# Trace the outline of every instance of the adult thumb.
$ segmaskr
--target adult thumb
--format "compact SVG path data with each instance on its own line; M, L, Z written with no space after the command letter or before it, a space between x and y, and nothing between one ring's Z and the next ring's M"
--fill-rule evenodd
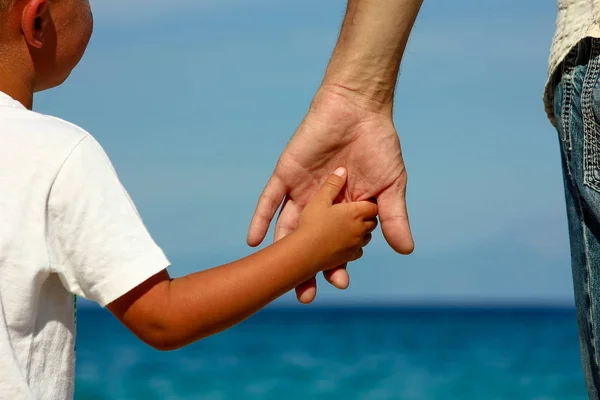
M377 196L380 223L385 238L389 245L398 253L407 255L413 252L414 248L414 243L410 227L405 196L405 186L401 184L395 184Z
M326 181L322 186L318 194L317 195L321 200L326 202L331 205L335 200L338 196L345 185L347 177L347 172L345 168L339 167L341 168L336 169L334 173L330 175Z

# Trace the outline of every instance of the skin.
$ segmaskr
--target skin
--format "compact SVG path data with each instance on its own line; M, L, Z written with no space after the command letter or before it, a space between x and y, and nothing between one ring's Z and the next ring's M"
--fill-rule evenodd
M176 349L237 324L318 272L332 268L342 263L358 259L362 256L362 247L367 245L376 226L377 206L370 201L341 204L333 204L345 184L347 174L343 168L336 172L344 176L331 175L304 210L300 218L297 230L280 241L250 256L232 263L176 279L170 280L166 270L160 273L127 295L108 305L109 310L143 341L160 350Z
M279 159L274 171L260 198L248 232L247 243L253 247L261 243L278 208L283 203L276 225L274 240L278 240L295 231L301 212L332 169L338 166L347 167L349 174L348 185L339 201L354 201L375 198L379 206L379 216L383 233L390 246L400 254L410 254L414 248L405 201L407 175L396 130L392 118L394 92L401 60L413 25L423 0L349 0L346 15L337 44L321 86L313 100L309 111ZM341 290L349 286L349 277L344 264L325 273L325 278ZM302 303L310 303L316 297L316 281L314 277L295 288L297 296Z
M348 286L343 281L345 270L338 268L361 257L377 224L378 209L386 239L400 253L410 253L413 247L404 200L406 176L397 135L391 119L393 92L401 56L420 2L381 0L351 0L339 41L323 82L303 123L282 155L273 176L260 200L248 237L249 245L259 245L278 206L287 197L277 225L276 243L242 260L173 280L165 270L159 273L109 305L108 309L135 334L153 347L163 350L175 349L227 328L245 319L295 286L302 302L314 297L314 275L337 268L341 283L334 273L325 275L340 287ZM0 89L27 107L32 108L33 93L61 85L80 60L92 34L93 22L88 0L16 0L14 6L0 14ZM326 176L339 165L347 166L351 172L349 181L347 169L337 169L337 175Z
M14 6L0 14L0 24L2 31L0 38L0 89L7 94L20 102L26 107L31 109L33 102L33 93L55 87L63 83L81 59L92 35L93 20L88 0L16 0Z

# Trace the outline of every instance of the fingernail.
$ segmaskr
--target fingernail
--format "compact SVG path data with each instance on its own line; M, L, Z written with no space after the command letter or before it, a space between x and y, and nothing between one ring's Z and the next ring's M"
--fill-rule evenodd
M340 177L344 177L346 171L345 168L341 167L337 169L336 169L334 173L336 175Z

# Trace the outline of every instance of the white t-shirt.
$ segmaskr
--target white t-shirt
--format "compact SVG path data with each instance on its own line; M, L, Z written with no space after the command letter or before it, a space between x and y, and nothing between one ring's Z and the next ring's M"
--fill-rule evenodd
M168 259L152 239L101 146L85 131L67 122L27 110L21 104L0 91L0 400L41 399L61 400L73 398L75 355L75 307L74 294L94 301L105 306L168 266Z

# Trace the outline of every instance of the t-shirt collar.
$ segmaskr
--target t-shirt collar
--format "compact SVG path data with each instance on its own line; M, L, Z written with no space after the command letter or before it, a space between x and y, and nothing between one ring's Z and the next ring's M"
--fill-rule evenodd
M0 106L4 106L8 107L19 108L25 109L25 108L22 104L5 93L1 91L0 92Z

